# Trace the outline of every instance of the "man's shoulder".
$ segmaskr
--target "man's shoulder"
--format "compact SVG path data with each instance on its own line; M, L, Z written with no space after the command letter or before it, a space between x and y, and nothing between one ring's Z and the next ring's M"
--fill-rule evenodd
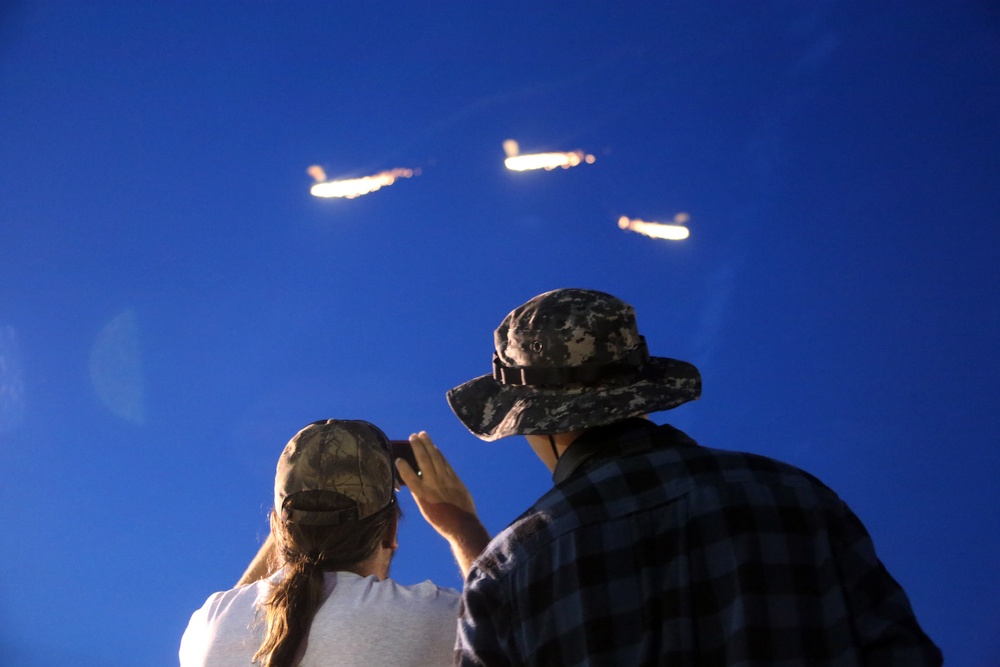
M551 512L540 507L541 499L522 514L494 537L480 556L474 562L472 570L472 579L488 578L493 579L500 579L534 550L533 545L545 540L550 531L554 516Z
M690 451L685 451L681 458L688 474L696 476L720 476L725 479L734 479L747 476L777 483L798 485L803 484L817 484L824 486L820 480L810 473L792 464L761 454L743 451L700 446Z
M477 563L480 570L492 576L498 576L529 556L536 548L562 533L583 524L598 522L611 516L629 513L668 503L695 490L738 484L797 487L832 498L836 496L822 481L798 467L761 454L702 446L689 439L684 447L657 447L629 455L596 462L583 473L551 489L495 537ZM652 430L653 438L664 428L677 431L668 426Z
M698 443L686 433L668 424L658 425L648 420L629 419L588 434L586 462L579 469L588 473L589 479L578 487L584 487L600 482L607 477L628 474L633 471L647 471L652 468L663 469L672 478L721 476L727 478L758 474L775 478L783 476L789 479L802 479L810 483L818 481L814 476L792 465L767 456L731 448L723 449ZM602 455L602 450L612 451L612 455Z
M669 425L665 424L651 427L648 432L652 442L663 444L679 444L680 446L654 447L646 459L640 458L633 462L637 467L650 466L673 466L672 474L702 478L718 478L724 481L752 478L780 484L825 486L820 480L810 473L792 464L761 454L735 449L724 449L697 443L686 434Z

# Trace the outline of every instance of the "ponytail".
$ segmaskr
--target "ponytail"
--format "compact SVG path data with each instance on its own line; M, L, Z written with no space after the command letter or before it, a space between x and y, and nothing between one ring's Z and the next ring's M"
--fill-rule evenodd
M301 657L315 613L324 600L325 583L324 576L325 571L349 570L370 557L383 542L392 540L399 509L397 503L393 502L385 508L362 520L337 526L306 526L282 522L274 510L270 518L278 549L278 556L284 571L281 580L271 584L270 590L261 604L264 615L265 636L260 647L253 657L253 662L264 667L294 667Z

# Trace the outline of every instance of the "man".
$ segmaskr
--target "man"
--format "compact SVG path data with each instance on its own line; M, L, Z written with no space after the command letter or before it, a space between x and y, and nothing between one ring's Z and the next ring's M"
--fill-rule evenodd
M349 665L444 665L452 663L459 593L427 582L408 587L389 579L389 565L396 549L399 511L395 493L398 480L409 484L423 514L450 543L464 575L489 538L477 518L470 494L424 432L409 437L420 473L397 461L399 478L395 477L389 442L379 429L368 422L330 419L309 424L288 442L277 464L270 537L237 587L214 595L192 616L180 646L180 666L246 666L255 661L263 667ZM270 560L278 570L262 580L271 571Z
M508 314L496 331L493 372L448 391L448 401L463 424L487 442L520 433L552 473L555 486L490 543L465 580L457 650L460 665L941 665L941 654L919 627L903 590L883 567L862 524L834 492L806 472L765 457L701 447L679 430L644 419L651 412L673 408L700 396L700 376L694 365L649 354L631 306L604 292L562 288L536 297Z

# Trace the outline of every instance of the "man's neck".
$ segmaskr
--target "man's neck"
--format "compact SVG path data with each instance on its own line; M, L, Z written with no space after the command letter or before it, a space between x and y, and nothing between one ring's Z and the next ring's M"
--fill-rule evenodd
M646 417L634 417L624 419L613 423L588 429L579 434L563 451L555 466L551 467L554 483L558 484L570 476L587 461L592 458L610 453L608 449L619 436L637 429L656 428L655 424Z

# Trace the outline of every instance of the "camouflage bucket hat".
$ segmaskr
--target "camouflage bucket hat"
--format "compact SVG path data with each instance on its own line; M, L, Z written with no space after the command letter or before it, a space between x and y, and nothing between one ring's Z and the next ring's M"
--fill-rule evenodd
M301 430L287 443L278 461L275 480L274 506L282 521L306 525L336 525L365 518L388 506L394 499L394 479L388 440L381 430L366 421L329 419L312 423ZM307 500L321 491L327 498L335 500L336 510L318 509Z
M560 289L541 294L509 313L495 332L495 349L492 374L479 377L450 390L446 395L453 411L472 433L488 442L511 435L551 434L598 426L629 417L670 409L700 396L701 382L698 370L687 362L649 355L644 338L638 332L634 309L628 304L604 292L579 289Z

